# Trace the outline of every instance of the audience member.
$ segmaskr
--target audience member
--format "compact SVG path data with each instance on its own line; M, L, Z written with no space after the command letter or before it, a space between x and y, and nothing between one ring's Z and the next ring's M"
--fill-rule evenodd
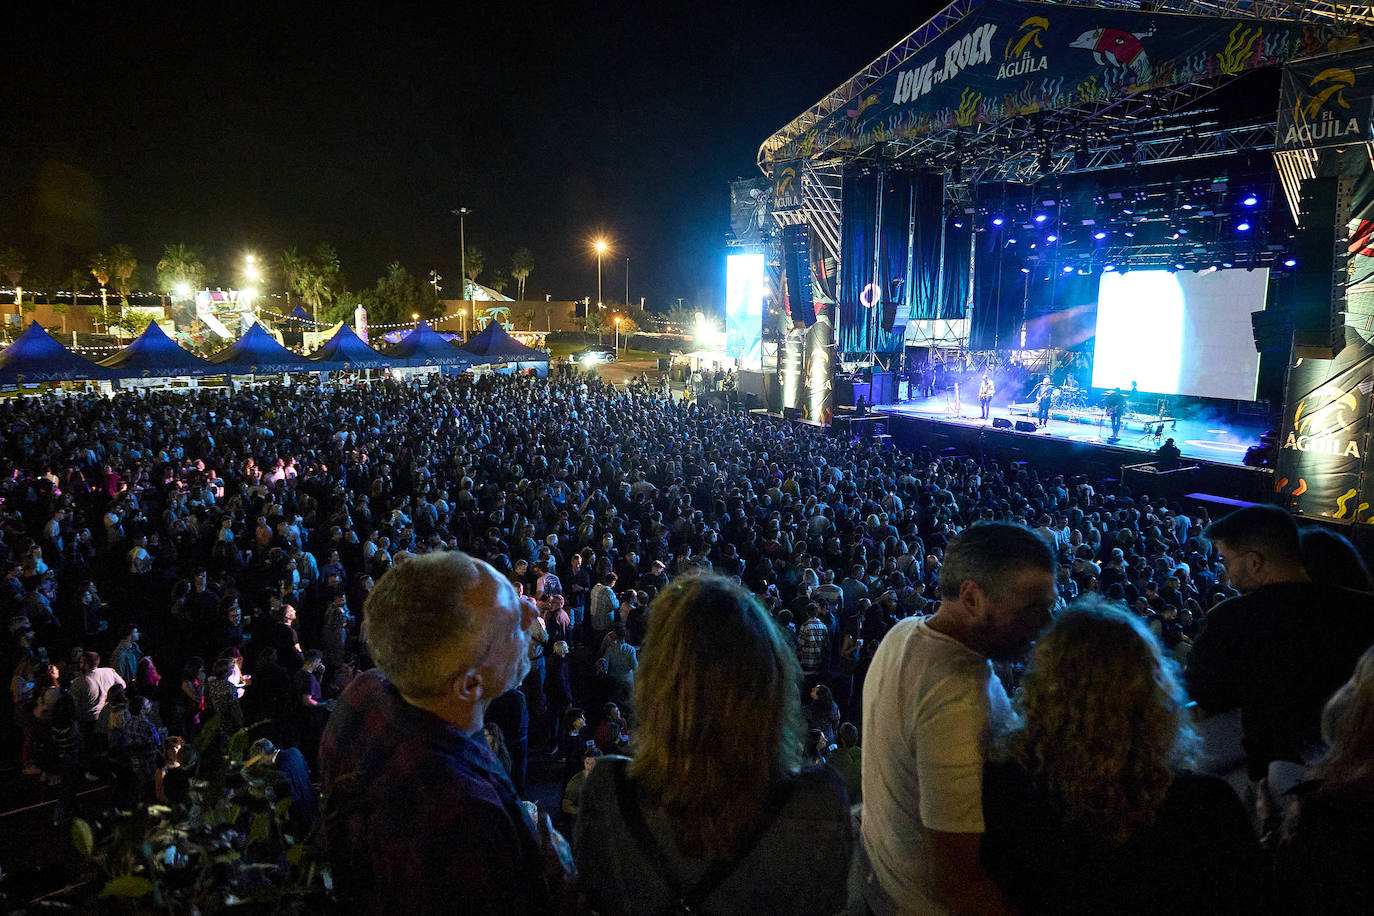
M796 686L801 672L795 656L753 595L729 580L712 574L679 578L655 599L636 688L637 732L633 759L602 757L584 783L576 827L576 856L583 883L595 909L604 914L661 913L667 908L718 913L834 913L842 907L851 841L847 801L840 778L824 767L798 770L802 723Z

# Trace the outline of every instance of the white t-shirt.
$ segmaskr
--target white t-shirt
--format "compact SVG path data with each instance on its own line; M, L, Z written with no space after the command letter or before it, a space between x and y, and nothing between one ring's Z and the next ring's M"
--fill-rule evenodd
M902 913L943 913L948 911L935 892L922 829L958 833L981 833L985 830L981 803L983 763L990 738L1010 728L1016 719L1004 688L985 656L930 628L925 618L908 618L896 624L879 645L866 679L863 700L863 794L862 843L880 884Z

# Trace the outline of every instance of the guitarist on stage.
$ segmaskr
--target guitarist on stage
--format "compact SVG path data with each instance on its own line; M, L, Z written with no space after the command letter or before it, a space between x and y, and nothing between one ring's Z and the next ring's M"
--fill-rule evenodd
M1036 401L1038 425L1043 428L1049 421L1054 387L1049 375L1045 375L1034 391L1034 397Z
M995 392L994 385L989 374L986 370L981 379L978 394L981 410L981 418L985 420L990 418L990 404Z
M1115 441L1119 440L1119 434L1127 402L1126 397L1118 387L1106 396L1104 404L1107 414L1111 421L1112 434L1109 441Z

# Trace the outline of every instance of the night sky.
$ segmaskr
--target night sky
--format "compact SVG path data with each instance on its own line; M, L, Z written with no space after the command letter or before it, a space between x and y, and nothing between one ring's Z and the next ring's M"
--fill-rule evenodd
M239 4L220 12L138 4L18 14L5 36L6 64L0 87L0 246L14 245L50 275L84 266L91 252L122 241L134 246L147 289L164 243L197 244L220 263L223 284L246 250L270 260L288 246L336 245L350 288L369 287L392 259L424 278L437 267L448 298L458 294L459 206L468 206L467 242L484 250L488 266L506 268L515 249L527 245L536 258L527 298L595 296L596 266L588 241L603 231L614 247L604 260L604 299L623 299L627 255L631 297L661 310L680 296L701 307L718 303L722 286L729 179L758 174L754 161L759 142L929 18L938 2L863 9L832 3L785 4L578 5L462 4L440 14L410 14L374 5Z

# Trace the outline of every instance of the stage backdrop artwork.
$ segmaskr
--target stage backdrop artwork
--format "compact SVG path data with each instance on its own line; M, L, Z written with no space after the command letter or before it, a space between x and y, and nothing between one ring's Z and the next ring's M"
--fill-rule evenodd
M1289 23L992 0L985 1L900 70L891 71L865 89L862 96L834 112L777 153L778 158L814 156L817 152L861 148L890 139L919 137L934 132L1111 99L1149 89L1209 80L1224 74L1241 73L1348 46L1349 27L1339 24Z
M762 247L770 221L771 183L764 178L733 181L730 186L731 203L730 214L730 229L735 242L740 246L753 247Z

